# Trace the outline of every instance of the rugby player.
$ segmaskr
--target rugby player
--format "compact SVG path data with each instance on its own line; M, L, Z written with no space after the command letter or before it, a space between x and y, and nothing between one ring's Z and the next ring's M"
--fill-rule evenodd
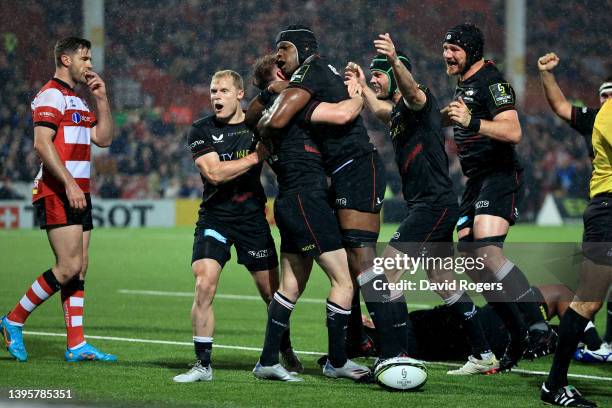
M256 378L289 381L302 381L303 379L284 369L278 362L279 335L289 322L290 315L308 280L315 259L331 280L330 294L327 301L328 357L323 368L324 375L334 378L343 377L357 379L369 373L367 367L356 364L347 358L345 347L346 331L352 295L352 287L346 255L341 243L341 236L333 211L328 202L327 182L320 153L304 125L308 116L317 116L314 104L295 115L288 117L276 111L283 104L283 92L273 104L268 88L269 82L277 77L272 67L273 60L265 58L257 61L255 68L255 83L264 88L258 99L250 104L249 118L258 118L263 106L270 107L257 123L258 134L271 151L269 163L276 174L279 187L279 194L275 201L275 219L281 234L281 283L270 306L264 346L260 358L253 371ZM351 121L360 111L363 103L358 95L349 104L358 106L346 120Z
M514 147L521 140L521 129L515 105L515 95L512 86L505 80L492 62L483 59L484 37L476 26L469 24L461 24L449 29L443 40L443 55L449 76L456 76L458 80L453 101L442 110L444 125L453 125L454 136L463 173L468 179L461 203L457 228L459 241L465 249L475 250L477 256L484 257L486 270L490 273L488 279L503 284L503 291L490 291L484 293L486 299L503 319L512 335L512 340L506 352L500 361L500 370L508 370L515 366L524 354L531 358L550 353L556 339L535 300L535 295L522 271L503 255L502 248L510 226L514 224L518 216L518 207L523 191L522 168Z
M404 331L410 330L405 324L395 329L393 325L394 315L402 315L400 321L407 322L407 311L405 301L402 297L393 302L388 302L388 293L376 292L373 282L382 278L372 273L373 258L380 225L379 212L385 187L383 166L359 116L355 121L343 126L327 126L313 125L311 129L315 141L321 150L327 173L331 179L331 192L343 237L343 245L347 249L352 276L358 282L369 312L376 322L379 331L383 332L385 350L381 350L382 356L391 357L397 355L398 346L394 344L397 330ZM318 54L318 46L314 33L306 26L290 26L277 35L277 64L285 77L291 77L289 87L282 92L285 97L277 111L290 118L305 107L311 100L332 103L347 99L347 94L342 79L334 67ZM389 307L394 312L389 314Z
M580 283L575 296L567 311L561 320L559 330L559 340L548 377L541 388L541 400L553 405L576 407L596 407L596 404L585 399L575 388L568 384L567 374L572 355L575 351L583 331L601 307L612 280L612 264L610 246L612 238L609 226L612 219L610 200L612 196L612 170L610 153L612 149L612 101L608 100L604 103L596 117L593 129L592 140L594 154L592 175L590 183L590 201L584 213L583 254L583 261L580 273Z
M372 89L367 86L362 69L355 63L348 63L346 76L361 83L368 108L384 123L389 125L396 161L402 180L403 194L408 206L408 214L392 237L390 244L382 256L393 258L398 254L410 251L428 250L428 256L452 257L453 231L458 218L457 200L448 173L448 158L445 151L441 116L436 98L428 88L417 84L411 73L411 64L406 56L396 51L395 46L389 34L382 34L373 42L378 53L370 65ZM459 374L494 373L500 366L484 335L476 308L468 294L462 291L451 293L447 291L440 294L445 302L463 322L472 346L472 354L463 368L448 373ZM439 271L427 270L431 280L453 280L452 271ZM396 283L400 276L388 277Z
M269 304L278 286L278 261L275 247L265 215L266 198L260 182L262 163L267 153L261 145L256 145L252 131L244 124L244 115L240 103L244 95L243 80L239 74L230 70L221 70L213 75L210 87L210 98L214 113L194 122L187 134L189 147L204 184L204 190L195 231L191 266L196 282L192 314L193 338L196 357L196 362L188 372L174 377L174 382L212 381L211 357L215 322L212 304L223 267L230 258L230 247L235 244L239 264L244 265L251 274L263 300ZM282 334L279 349L288 368L294 371L302 371L303 367L292 349L287 328Z
M547 101L555 114L560 118L566 121L585 138L589 155L593 160L594 154L591 139L595 118L600 109L579 106L568 102L555 78L553 71L559 63L560 59L555 53L551 52L541 56L538 60L538 66L541 81ZM602 344L594 349L589 348L585 350L579 349L574 357L581 361L598 361L598 355L612 355L612 299L609 298L607 304L607 321L606 330ZM601 106L612 97L612 77L608 77L600 86L598 92Z
M38 92L31 105L34 125L34 147L42 163L33 187L33 203L35 214L41 229L45 229L56 260L54 265L37 278L18 303L0 322L1 331L10 355L19 361L26 361L28 357L22 337L22 327L29 316L40 304L60 290L67 333L66 361L71 362L96 360L105 361L117 361L116 356L99 351L85 340L83 330L84 292L84 282L88 266L88 252L91 232L93 228L90 192L90 168L91 142L100 147L110 147L113 135L113 119L104 81L93 70L90 41L70 36L57 42L54 51L56 68L54 77ZM74 88L79 84L86 85L96 104L96 112L91 111L87 103L77 95Z

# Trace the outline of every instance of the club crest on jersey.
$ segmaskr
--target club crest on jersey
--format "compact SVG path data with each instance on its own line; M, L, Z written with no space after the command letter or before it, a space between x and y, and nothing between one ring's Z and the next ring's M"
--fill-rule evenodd
M76 106L75 102L73 98L70 98L69 101L70 101L70 105L72 108L76 108Z
M78 124L80 123L82 119L80 114L78 112L74 112L71 117L72 121L76 124Z

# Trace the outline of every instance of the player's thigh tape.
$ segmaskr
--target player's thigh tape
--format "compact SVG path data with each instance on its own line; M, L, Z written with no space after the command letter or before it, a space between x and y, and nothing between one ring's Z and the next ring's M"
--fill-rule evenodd
M379 233L370 231L355 229L342 229L341 233L342 235L342 243L345 248L357 248L370 247L375 246L378 239Z
M469 234L461 238L460 237L458 241L457 250L460 252L471 252L473 249L473 244L474 238L472 233Z
M480 248L492 245L501 248L503 248L504 242L506 238L507 234L503 234L505 235L501 235L481 238L475 239L472 241L476 244L473 246L476 248Z

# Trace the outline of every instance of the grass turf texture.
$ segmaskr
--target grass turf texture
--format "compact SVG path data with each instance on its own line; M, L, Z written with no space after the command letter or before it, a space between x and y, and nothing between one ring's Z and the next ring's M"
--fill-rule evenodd
M543 376L514 373L500 375L456 378L445 374L448 367L430 364L428 382L422 391L408 394L387 392L374 385L358 385L346 380L329 380L322 376L313 355L301 355L306 368L305 383L297 384L257 381L250 372L258 357L258 352L217 348L213 352L214 381L210 383L174 384L171 377L186 370L194 358L191 342L190 310L192 299L187 297L132 295L120 293L119 289L191 292L194 285L189 266L193 233L191 228L169 229L98 229L93 232L86 292L85 332L89 335L185 342L181 345L128 343L114 340L90 340L101 350L119 355L120 362L114 364L94 363L68 364L63 361L65 338L25 334L25 339L30 358L27 363L18 363L10 359L5 349L0 352L0 401L7 398L7 389L72 389L74 397L72 403L123 406L311 406L315 404L329 406L452 406L511 407L539 405L538 392ZM44 231L0 231L0 314L12 308L31 282L52 263L53 257ZM262 301L216 298L215 303L216 325L215 344L261 348L265 330L265 307ZM324 303L299 303L292 316L292 341L297 350L326 351L327 343ZM512 229L508 241L523 242L580 242L582 227L545 228L520 225ZM64 330L60 301L57 294L35 311L28 321L25 330L30 331L62 334ZM218 294L258 295L247 270L236 264L234 256L223 271ZM577 378L570 381L601 406L612 406L612 382ZM317 266L303 297L325 299L329 283ZM612 378L611 366L572 364L570 372ZM550 366L550 356L533 362L522 362L519 368L546 372ZM390 237L395 226L385 225L380 237ZM598 329L603 332L604 314L600 312L597 322ZM278 230L272 230L278 243Z

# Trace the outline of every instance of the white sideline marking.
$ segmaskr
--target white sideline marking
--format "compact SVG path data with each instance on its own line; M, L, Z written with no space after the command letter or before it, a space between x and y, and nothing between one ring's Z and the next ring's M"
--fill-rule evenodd
M118 289L118 293L128 295L164 296L179 297L186 297L193 298L194 294L193 292L172 292L166 291L144 290ZM217 293L214 298L237 300L248 300L261 301L261 296L246 295L224 294ZM300 298L297 303L309 303L322 304L326 303L326 299L304 298ZM409 307L416 309L421 309L430 308L432 305L409 303Z
M91 339L117 341L135 343L144 343L169 345L188 346L193 347L193 342L182 342L176 341L158 340L101 336L86 335L86 339ZM235 346L214 344L215 348L249 351L261 352L261 348L255 347ZM606 381L612 381L612 377L603 377L591 375L575 374L570 373L567 377ZM29 331L23 331L24 334L35 336L66 337L65 333L56 333ZM546 372L517 369L513 369L512 372L526 374L543 376L549 374ZM438 365L450 367L460 367L460 364L441 362L425 362L431 365ZM323 352L302 351L294 350L299 354L321 356L327 353Z

